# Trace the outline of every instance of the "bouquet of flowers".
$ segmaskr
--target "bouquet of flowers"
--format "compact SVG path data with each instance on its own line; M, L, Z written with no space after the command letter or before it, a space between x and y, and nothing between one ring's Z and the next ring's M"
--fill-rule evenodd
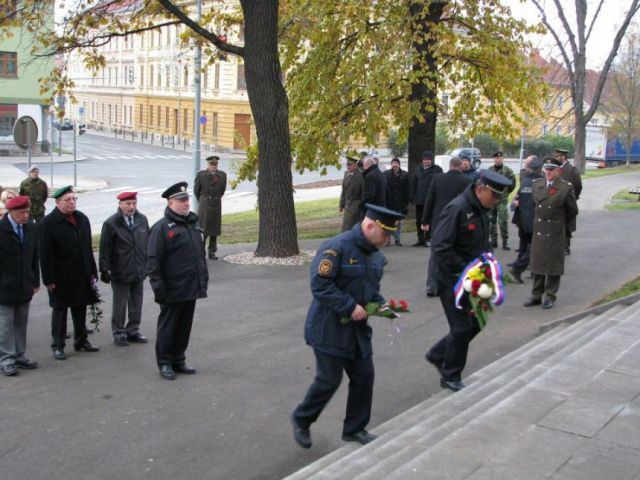
M461 300L466 297L471 307L470 315L474 316L481 330L485 327L488 320L489 313L493 311L493 305L500 306L505 300L504 277L501 265L491 252L485 252L479 257L473 260L465 269L460 276L454 288L455 302L455 308L462 309Z
M401 317L400 313L406 313L410 312L408 302L405 300L397 300L392 298L387 303L383 304L376 302L368 302L364 307L369 317L370 316L377 316L385 318L393 319ZM341 317L341 323L346 324L352 321L351 316Z
M91 318L90 323L95 324L95 331L99 333L99 326L102 321L103 317L103 312L99 304L102 303L101 297L98 288L97 281L92 281L91 286L94 291L96 299L94 303L89 305L89 311Z

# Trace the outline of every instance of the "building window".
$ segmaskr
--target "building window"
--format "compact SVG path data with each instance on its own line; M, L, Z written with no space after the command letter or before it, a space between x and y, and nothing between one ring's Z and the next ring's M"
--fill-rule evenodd
M144 66L141 66L140 69L140 79L139 84L142 89L144 86Z
M183 120L182 129L183 131L187 131L188 129L188 111L189 110L185 109L183 111Z
M171 71L171 67L169 66L165 66L165 88L170 88Z
M203 87L205 90L208 89L209 75L209 68L205 68L203 72Z
M149 87L153 88L154 76L154 66L152 65L148 68L150 68L150 73L149 77L150 81L149 83Z
M542 131L542 135L545 136L548 134L548 126L549 125L545 124L544 123Z
M246 90L247 88L246 84L245 71L245 65L243 64L239 64L237 70L237 89L240 90Z
M211 120L211 126L212 132L211 134L213 139L216 139L218 135L218 115L217 113L213 113L212 112L210 122Z
M202 125L202 135L205 136L206 134L207 126L208 118L206 122ZM202 117L207 118L207 112L205 111L202 112Z
M214 69L214 88L215 90L219 90L220 86L220 63L216 63Z
M562 95L559 95L558 100L558 109L561 110L563 109L564 101L564 99Z
M0 104L0 136L8 136L12 135L14 125L17 119L17 104Z
M161 125L161 106L158 106L157 109L157 126L160 127Z
M165 128L168 129L169 129L169 107L165 107Z
M149 120L148 125L151 126L153 125L153 109L154 111L153 106L150 106L149 109Z
M144 113L143 109L143 105L140 105L139 108L139 122L142 127L143 124L143 113Z
M185 66L183 72L183 87L188 87L189 85L189 70L188 66Z

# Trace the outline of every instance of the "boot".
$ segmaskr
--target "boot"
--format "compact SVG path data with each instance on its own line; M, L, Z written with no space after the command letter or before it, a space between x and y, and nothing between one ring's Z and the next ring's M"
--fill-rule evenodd
M507 241L506 239L503 239L502 245L502 249L508 251L512 249L508 246Z

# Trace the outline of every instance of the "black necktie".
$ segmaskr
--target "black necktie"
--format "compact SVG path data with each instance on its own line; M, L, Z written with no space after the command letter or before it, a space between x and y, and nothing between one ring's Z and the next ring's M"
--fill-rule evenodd
M24 238L23 229L21 224L18 224L17 227L17 234L21 242L22 242Z
M132 217L128 216L130 217L127 217L129 229L132 230L133 230L134 226Z

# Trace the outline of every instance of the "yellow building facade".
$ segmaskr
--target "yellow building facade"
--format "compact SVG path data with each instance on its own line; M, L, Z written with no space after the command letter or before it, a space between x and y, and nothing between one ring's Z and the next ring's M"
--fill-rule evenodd
M69 73L76 86L72 93L76 101L67 108L68 115L91 128L134 140L146 141L167 146L191 145L194 137L194 106L195 78L194 61L195 49L183 46L179 37L186 27L179 25L171 25L152 31L114 39L98 49L106 58L106 66L94 74L85 68L78 53L71 57L68 65ZM201 85L201 141L204 148L221 151L243 150L256 140L247 93L243 64L234 56L218 56L209 63L209 58L202 58ZM243 38L237 36L229 41L243 42Z

